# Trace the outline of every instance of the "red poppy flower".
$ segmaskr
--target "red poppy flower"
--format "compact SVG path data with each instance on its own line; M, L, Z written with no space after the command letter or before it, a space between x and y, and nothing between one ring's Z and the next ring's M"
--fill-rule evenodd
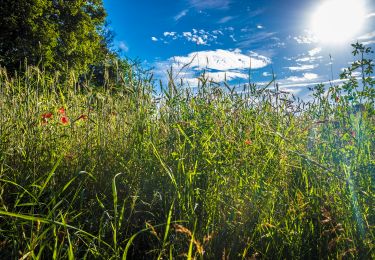
M88 116L84 114L83 114L81 115L80 115L78 119L77 120L83 119L81 120L87 120L88 118Z
M61 119L60 118L62 124L64 124L64 125L69 123L69 120L67 116L62 116Z
M48 120L53 118L53 114L49 112L47 113L45 113L41 115L42 119L42 125L44 125L48 124Z
M251 145L252 143L252 141L248 139L246 140L245 141L246 146L247 145Z
M47 113L42 114L42 119L46 120L47 119L52 119L53 115L53 114L49 112Z
M64 108L65 107L61 107L58 109L58 113L62 114L60 115L65 115L65 111L66 112Z

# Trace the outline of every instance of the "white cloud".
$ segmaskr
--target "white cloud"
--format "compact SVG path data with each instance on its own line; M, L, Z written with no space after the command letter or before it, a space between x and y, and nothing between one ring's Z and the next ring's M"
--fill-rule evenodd
M264 72L263 71L262 76L267 77L272 76L272 74L268 72Z
M186 10L183 10L175 16L174 15L174 20L177 21L178 21L182 18L187 15L188 11L188 9L184 9Z
M171 40L184 39L190 42L192 42L198 45L204 45L208 46L212 43L218 43L218 38L226 35L222 31L232 34L233 35L227 35L234 41L238 40L236 39L235 39L232 31L235 30L231 27L227 27L222 30L204 31L206 30L201 29L197 29L193 28L191 31L187 31L179 33L175 32L169 32L167 31L162 34L166 38L158 37L160 38L155 38L167 44Z
M299 44L309 44L316 43L318 41L317 39L311 31L307 30L305 30L305 33L306 34L293 37L294 40Z
M188 2L190 3L190 7L191 6L201 10L206 9L228 9L230 5L231 1L232 0L188 0Z
M169 36L173 36L172 37L176 35L176 32L164 32L163 34L165 37Z
M375 31L374 31L367 33L358 37L359 40L369 40L374 38L375 36Z
M370 13L366 15L366 19L367 18L375 17L375 12L371 13Z
M263 25L257 25L257 29L263 29L264 28Z
M309 70L313 69L317 67L317 65L302 65L298 66L294 66L288 67L289 70L294 71L298 71Z
M157 41L159 40L155 37L151 37L151 40L153 41Z
M222 24L227 22L235 18L232 16L226 16L222 18L218 21L218 23Z
M198 45L207 45L207 42L206 41L202 39L203 38L199 36L195 36L190 40L196 43Z
M193 52L185 56L176 56L170 59L170 60L180 64L190 64L191 67L197 69L210 69L223 71L239 69L248 69L250 65L250 58L251 60L251 65L252 69L262 68L266 66L271 63L270 59L266 57L253 52L248 55L243 55L239 49L233 51L218 49L214 51L205 51Z
M228 71L226 72L222 71L220 72L210 72L206 74L206 76L216 82L219 82L230 81L234 79L248 79L248 74L239 72Z
M282 81L284 82L280 82L280 86L285 87L304 87L313 86L319 84L327 85L328 84L337 84L341 85L344 82L348 80L342 79L337 79L329 81L319 82L315 81L311 82L293 83L286 81L286 79Z
M256 33L249 33L249 35L243 35L243 40L239 42L238 47L243 48L247 48L253 44L259 44L264 41L269 41L267 42L273 41L271 42L279 41L279 39L274 37L275 33L274 32L270 32L260 31Z
M216 35L224 35L222 31L218 30L213 30L212 33Z
M303 57L296 59L296 62L315 62L315 61L323 59L323 56L306 56L308 57Z
M361 72L357 71L352 71L351 74L353 77L360 77L362 75ZM347 70L347 68L341 68L342 73L343 72Z
M230 35L229 37L234 41L232 42L237 42L237 41L234 36L235 35Z
M375 40L371 40L369 41L363 42L364 45L368 45L373 44L375 43Z
M198 45L209 45L209 42L213 42L216 41L217 37L217 35L214 35L214 30L213 32L209 32L202 29L199 30L199 31L196 29L192 29L192 32L183 32L181 36L185 38L187 40L195 43ZM215 31L217 33L222 31Z
M126 44L125 42L121 41L120 41L118 45L118 47L121 51L128 52L129 48Z
M318 54L322 51L322 48L318 47L313 49L309 51L308 50L308 54L311 56L314 56Z
M193 35L185 34L184 37L189 41L194 42L198 45L207 45L207 41L202 38L202 37L197 35ZM208 37L203 37L206 38Z
M301 82L310 81L318 79L318 75L314 73L304 73L302 77L293 76L286 78L286 81L295 82Z
M367 33L358 37L358 40L361 40L364 45L368 45L373 44L375 43L375 31L374 31ZM373 13L373 16L375 16L375 13Z
M174 78L175 82L181 82L181 79L192 87L197 86L198 82L197 78L204 72L206 77L219 83L225 80L230 81L237 79L242 80L248 79L248 70L250 66L250 56L251 58L251 67L255 70L266 66L271 63L271 59L253 52L248 53L248 55L242 54L239 49L233 50L225 50L219 49L216 50L193 52L184 56L178 56L172 57L165 61L155 63L155 70L154 72L157 77L161 77L163 82L167 82L168 80L166 73L167 70L172 68Z
M307 87L315 86L319 84L322 84L326 86L329 84L342 85L345 81L346 83L347 79L339 79L320 81L318 80L322 78L318 76L319 77L315 80L310 80L298 82L289 81L286 79L280 81L280 89L281 89L293 92L294 89L299 89L301 93L297 93L299 94L297 95L303 99L309 99L308 96L312 93L308 91Z

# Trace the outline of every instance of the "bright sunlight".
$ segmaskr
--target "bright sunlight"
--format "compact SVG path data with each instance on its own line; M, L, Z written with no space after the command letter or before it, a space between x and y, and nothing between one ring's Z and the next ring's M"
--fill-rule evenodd
M357 34L361 29L363 25L365 16L365 10L363 1L353 0L327 0L318 7L313 14L311 23L311 27L315 35L320 42L331 44L344 44L351 40L351 38Z

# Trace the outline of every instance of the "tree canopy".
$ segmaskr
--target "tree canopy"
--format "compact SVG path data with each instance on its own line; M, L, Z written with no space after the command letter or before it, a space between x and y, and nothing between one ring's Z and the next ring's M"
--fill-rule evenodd
M90 64L94 64L104 59L107 54L110 53L103 30L105 23L106 14L102 0L2 0L0 7L0 65L4 66L10 71L18 70L26 59L28 64L33 65L41 65L48 70L63 70L66 68L73 69L79 72L84 72Z

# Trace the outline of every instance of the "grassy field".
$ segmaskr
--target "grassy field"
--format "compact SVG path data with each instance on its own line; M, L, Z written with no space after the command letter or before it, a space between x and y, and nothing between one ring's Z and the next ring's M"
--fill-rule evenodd
M303 102L279 90L273 81L267 88L248 85L234 89L227 85L210 82L202 75L199 88L194 92L171 81L156 99L151 81L121 74L124 79L119 85L108 84L103 88L95 88L85 81L78 83L73 73L69 76L49 75L31 67L23 74L10 78L3 69L0 74L0 259L120 259L165 259L169 258L208 259L259 259L282 258L367 259L374 258L375 196L374 182L375 162L374 87L372 63L366 60L366 50L356 46L361 59L341 76L348 80L341 86L315 87L310 102ZM363 77L358 79L351 76L351 70L359 70Z

